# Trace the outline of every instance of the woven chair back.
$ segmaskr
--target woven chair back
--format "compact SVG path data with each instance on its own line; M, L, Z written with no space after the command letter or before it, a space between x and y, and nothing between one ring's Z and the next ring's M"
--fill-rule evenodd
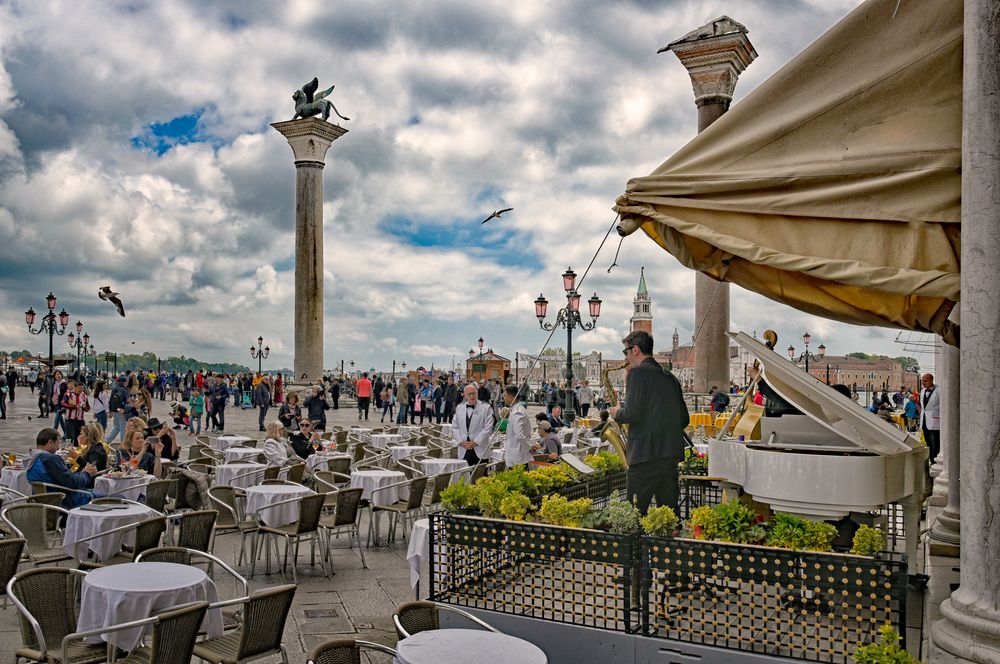
M319 645L311 651L308 661L314 664L361 664L361 652L354 639L345 638L328 641Z
M220 485L209 488L209 496L213 505L218 511L218 515L215 526L217 528L233 528L237 527L237 516L238 514L236 502L235 491L231 486Z
M216 521L219 513L215 510L200 510L185 513L179 516L180 524L177 546L208 553L210 544Z
M304 463L297 463L289 467L287 478L290 481L297 483L301 483L304 477L306 466Z
M258 655L280 649L284 628L296 589L296 585L284 585L258 591L253 594L245 606L241 638L237 659L241 660L253 658Z
M407 510L413 510L421 507L428 480L429 479L425 476L415 478L410 481L409 494L407 501Z
M337 494L337 500L334 524L337 526L348 525L356 522L360 513L359 507L364 488L358 487L341 489Z
M7 507L5 512L7 520L16 527L24 537L28 553L40 553L49 548L46 512L59 513L45 504L21 503Z
M424 631L437 629L440 627L438 609L434 603L425 601L406 602L397 607L396 614L402 627L410 635ZM399 638L405 638L404 634L399 634Z
M347 457L335 457L327 461L327 468L331 471L345 475L350 474L351 459Z
M14 595L39 624L48 648L56 649L61 645L62 639L76 629L77 616L76 612L78 589L77 577L67 568L49 567L36 568L16 574L12 589ZM34 632L25 617L19 613L23 643L30 648L37 649L39 645Z
M203 601L159 614L153 628L153 633L148 664L171 664L191 661L194 645L209 603Z
M323 506L327 495L321 494L303 496L300 501L299 518L296 531L299 534L311 533L317 530Z
M162 562L189 565L192 563L192 555L187 549L180 547L156 547L141 553L141 562Z
M161 513L165 510L166 499L170 488L173 482L172 480L154 480L147 485L145 489L145 504L149 507Z

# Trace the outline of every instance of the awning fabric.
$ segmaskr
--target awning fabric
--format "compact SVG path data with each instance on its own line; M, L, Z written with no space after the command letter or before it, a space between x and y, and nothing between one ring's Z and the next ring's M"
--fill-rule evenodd
M937 333L952 341L956 331L946 319L960 294L960 236L962 73L962 0L867 0L648 176L632 179L614 207L626 235L639 228L684 265L810 313L850 323L885 326Z

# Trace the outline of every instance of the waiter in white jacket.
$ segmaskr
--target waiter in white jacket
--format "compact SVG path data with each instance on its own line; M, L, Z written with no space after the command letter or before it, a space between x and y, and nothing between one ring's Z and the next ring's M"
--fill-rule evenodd
M505 465L509 468L530 463L533 459L531 448L531 422L524 404L518 401L518 387L514 385L507 385L504 390L503 398L509 408L508 423L504 448L504 457Z
M455 444L459 449L459 457L465 459L470 466L478 464L480 459L488 455L489 439L493 424L493 416L491 408L485 403L478 401L478 389L474 384L470 384L465 387L463 392L465 401L457 407L454 415L452 428Z

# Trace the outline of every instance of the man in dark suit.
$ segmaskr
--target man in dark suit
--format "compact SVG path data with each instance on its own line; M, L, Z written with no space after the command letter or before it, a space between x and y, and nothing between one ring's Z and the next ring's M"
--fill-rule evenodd
M678 464L683 458L684 445L683 432L689 423L689 416L679 381L672 373L663 369L653 358L653 337L646 332L636 330L623 339L624 354L629 366L624 406L609 409L610 416L620 423L629 425L627 456L629 467L627 476L628 494L634 499L639 510L645 515L654 496L658 506L668 506L676 511L679 496L678 475Z

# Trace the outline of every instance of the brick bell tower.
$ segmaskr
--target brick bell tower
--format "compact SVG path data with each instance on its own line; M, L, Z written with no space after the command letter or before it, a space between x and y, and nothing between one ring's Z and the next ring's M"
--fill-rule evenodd
M651 303L644 276L644 267L642 267L637 292L633 301L634 307L633 315L630 321L630 332L642 330L652 335L652 326Z

